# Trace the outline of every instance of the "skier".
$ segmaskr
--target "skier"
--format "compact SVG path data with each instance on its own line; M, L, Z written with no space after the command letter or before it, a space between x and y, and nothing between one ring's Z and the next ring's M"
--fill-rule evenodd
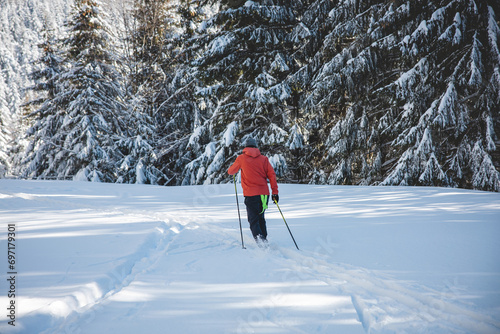
M257 243L267 242L267 231L264 213L268 206L269 198L269 189L266 181L269 180L272 191L272 200L277 202L279 201L277 180L275 172L267 157L262 155L254 138L249 137L245 143L245 147L242 154L238 156L227 172L232 176L242 169L241 180L249 224L253 236Z

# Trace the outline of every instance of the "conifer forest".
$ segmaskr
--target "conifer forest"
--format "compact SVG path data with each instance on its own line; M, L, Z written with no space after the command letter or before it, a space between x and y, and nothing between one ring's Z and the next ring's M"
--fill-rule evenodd
M157 0L5 0L0 2L0 177L171 185L194 185L232 182L226 170L243 149L242 143L251 135L276 170L279 182L342 185L391 185L456 187L500 192L500 2L496 0Z

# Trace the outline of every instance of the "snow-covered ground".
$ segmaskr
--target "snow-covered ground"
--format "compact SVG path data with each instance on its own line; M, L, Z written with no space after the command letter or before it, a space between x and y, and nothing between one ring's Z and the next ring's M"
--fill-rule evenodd
M233 184L183 187L166 187L69 182L0 180L1 253L0 333L366 333L500 333L500 194L456 189L400 187L371 187L280 185L280 206L301 250L297 251L276 206L271 205L267 213L270 249L259 249L251 239L239 185L240 205L246 249L242 249ZM9 306L15 304L15 327L8 324ZM15 254L14 268L8 268L8 246ZM16 239L8 244L9 226ZM14 288L15 297L9 295Z

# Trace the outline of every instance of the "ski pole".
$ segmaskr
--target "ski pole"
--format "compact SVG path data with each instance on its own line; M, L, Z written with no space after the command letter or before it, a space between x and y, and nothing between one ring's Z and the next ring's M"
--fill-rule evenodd
M244 245L242 230L241 215L240 217L239 203L236 184L236 178L234 173L233 176L233 177L235 188L236 199L238 212L239 221L240 233L241 235L242 249L246 249Z
M279 211L282 217L289 232L295 245L298 251L299 250L300 250L297 244L289 227L281 210L276 200L274 200L274 202L278 208Z

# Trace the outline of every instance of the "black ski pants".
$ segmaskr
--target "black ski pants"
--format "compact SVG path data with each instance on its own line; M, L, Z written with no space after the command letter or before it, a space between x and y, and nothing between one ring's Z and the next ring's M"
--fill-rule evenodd
M247 211L247 215L250 226L251 231L255 240L259 236L265 241L267 237L267 230L266 223L264 215L263 202L261 196L257 195L258 196L249 196L245 197L245 203ZM266 196L265 201L266 207L269 200L269 196Z

